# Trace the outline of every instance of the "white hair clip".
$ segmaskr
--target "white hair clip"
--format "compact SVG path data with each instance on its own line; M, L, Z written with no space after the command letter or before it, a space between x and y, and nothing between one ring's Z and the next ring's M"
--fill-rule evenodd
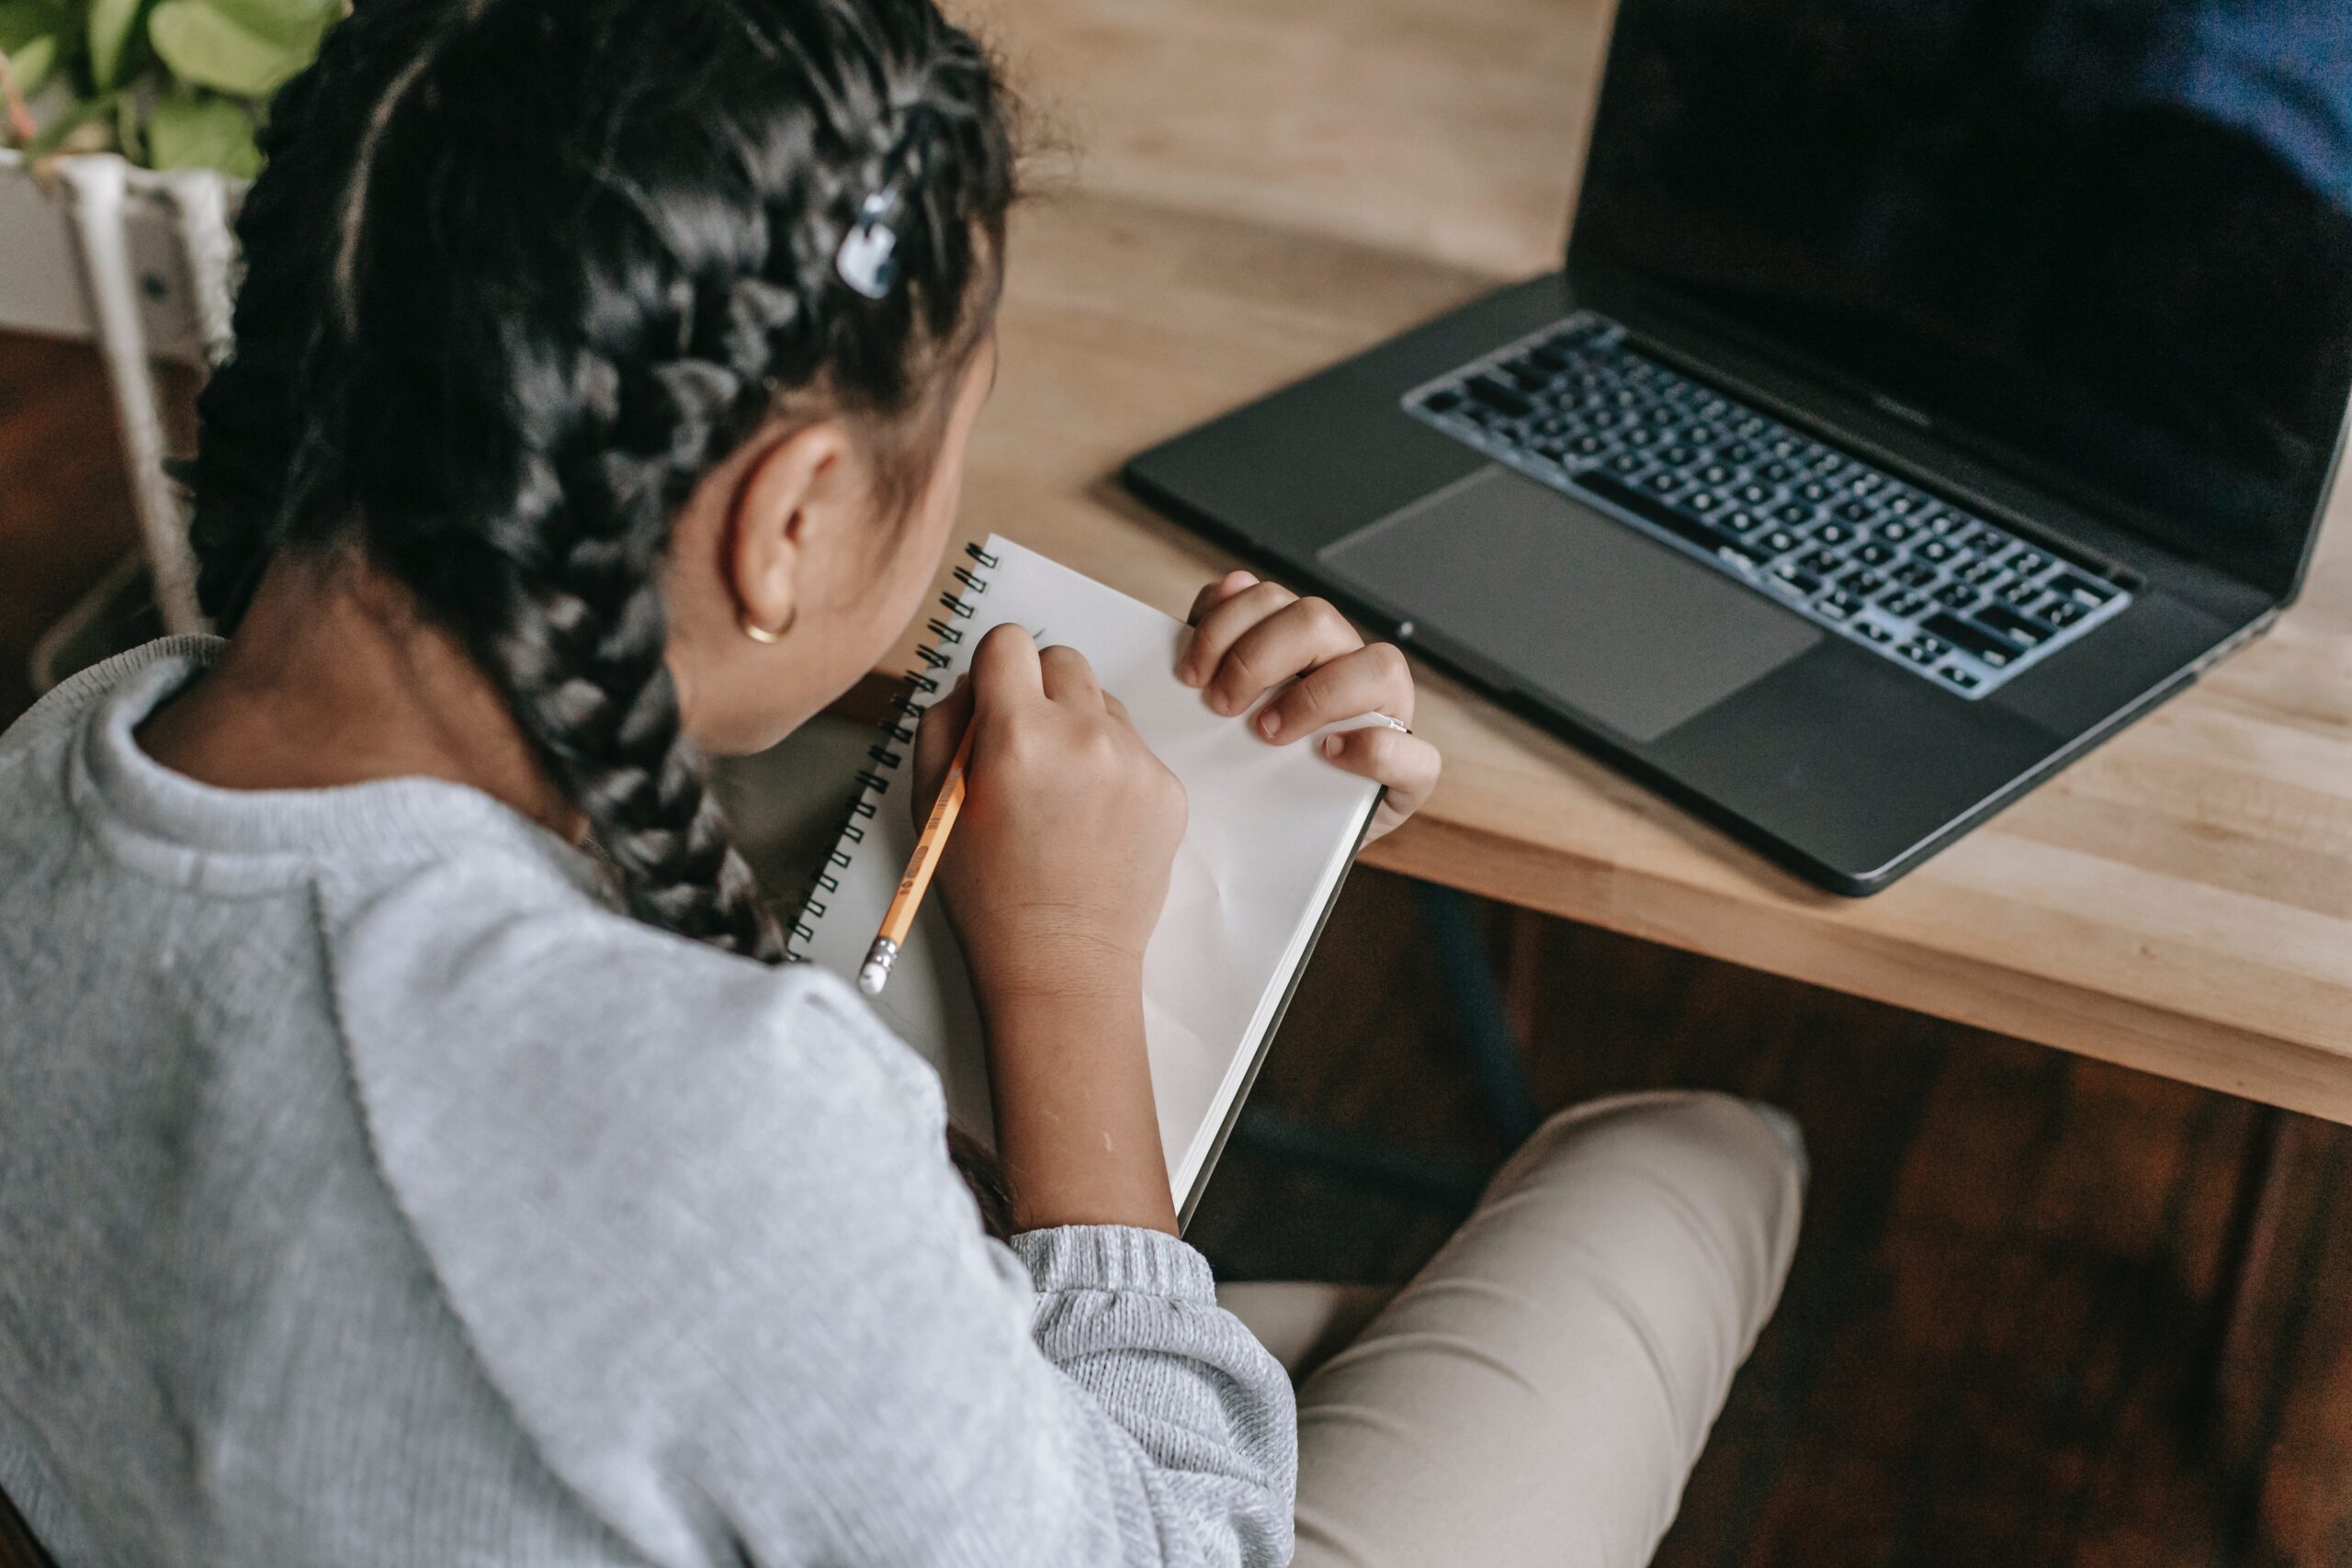
M894 225L902 201L894 186L888 185L866 197L852 227L840 243L835 260L837 273L853 290L869 299L880 299L889 295L897 276L896 250L899 235Z

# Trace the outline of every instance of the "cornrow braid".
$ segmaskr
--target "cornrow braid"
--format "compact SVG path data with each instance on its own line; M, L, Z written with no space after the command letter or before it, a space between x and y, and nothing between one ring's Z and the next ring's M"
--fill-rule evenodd
M673 518L696 486L790 391L888 423L923 406L969 331L1014 189L1007 105L986 52L925 0L361 0L307 71L280 91L239 230L248 271L236 305L236 351L202 394L195 532L206 608L231 628L278 551L355 545L458 636L495 683L559 790L583 816L638 919L768 963L784 958L779 931L682 735L661 576ZM895 288L868 299L836 275L834 258L865 197L886 179L904 181ZM910 459L888 476L903 498L925 477Z

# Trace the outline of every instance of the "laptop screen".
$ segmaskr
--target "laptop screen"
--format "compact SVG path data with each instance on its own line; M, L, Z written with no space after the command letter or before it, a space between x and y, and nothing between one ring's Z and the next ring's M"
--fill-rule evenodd
M1622 0L1570 254L1571 272L1630 274L1819 376L1896 402L1899 412L2105 514L2266 587L2282 590L2302 558L2352 389L2352 6L2340 0Z

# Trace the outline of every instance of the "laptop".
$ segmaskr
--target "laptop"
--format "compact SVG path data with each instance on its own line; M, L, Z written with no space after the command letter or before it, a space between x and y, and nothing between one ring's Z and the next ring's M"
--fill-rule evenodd
M1131 460L1125 478L1148 501L1301 581L1833 891L1877 891L2266 628L2300 588L2343 446L2352 379L2352 9L2266 0L1621 0L1563 269L1498 291Z

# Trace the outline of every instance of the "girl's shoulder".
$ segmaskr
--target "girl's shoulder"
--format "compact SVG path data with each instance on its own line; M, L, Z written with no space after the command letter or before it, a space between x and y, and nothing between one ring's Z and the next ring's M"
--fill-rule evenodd
M807 964L772 968L649 927L618 912L553 856L492 851L408 869L395 878L320 889L329 980L354 1082L381 1164L395 1188L435 1181L451 1162L496 1161L514 1179L674 1182L718 1151L756 1145L763 1162L806 1160L801 1178L816 1190L835 1185L849 1145L938 1156L945 1113L937 1074L884 1025L852 986Z

